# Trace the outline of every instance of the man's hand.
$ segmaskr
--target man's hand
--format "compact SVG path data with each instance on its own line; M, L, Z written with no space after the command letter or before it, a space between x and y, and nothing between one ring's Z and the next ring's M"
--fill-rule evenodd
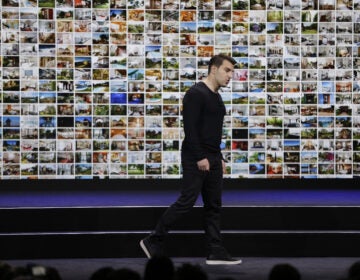
M205 158L197 162L197 167L198 165L199 170L204 171L209 171L210 169L210 164L207 158Z

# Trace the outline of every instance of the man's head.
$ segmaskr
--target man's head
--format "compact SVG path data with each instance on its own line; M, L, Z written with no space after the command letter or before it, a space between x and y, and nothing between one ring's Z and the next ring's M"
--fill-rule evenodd
M230 57L226 55L220 54L212 57L209 62L208 69L208 74L210 78L210 79L214 79L214 80L219 87L223 87L227 85L232 77L234 70L234 66L237 62L231 57Z

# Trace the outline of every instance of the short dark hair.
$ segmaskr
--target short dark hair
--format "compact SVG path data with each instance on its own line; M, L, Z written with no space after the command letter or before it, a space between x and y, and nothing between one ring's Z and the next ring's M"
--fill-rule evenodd
M224 54L219 54L212 57L209 62L208 69L208 73L210 73L212 65L213 66L220 67L225 59L234 65L237 63L236 60L229 56Z

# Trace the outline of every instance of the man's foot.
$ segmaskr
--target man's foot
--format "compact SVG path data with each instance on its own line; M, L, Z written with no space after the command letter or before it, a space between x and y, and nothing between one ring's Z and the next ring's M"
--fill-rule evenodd
M149 259L156 255L163 255L162 247L160 244L160 242L156 242L152 240L151 236L148 236L140 241L140 246L146 255Z
M236 259L230 256L230 254L223 248L218 248L212 252L207 258L206 260L206 264L211 265L232 265L241 264L242 262L242 260L240 259Z

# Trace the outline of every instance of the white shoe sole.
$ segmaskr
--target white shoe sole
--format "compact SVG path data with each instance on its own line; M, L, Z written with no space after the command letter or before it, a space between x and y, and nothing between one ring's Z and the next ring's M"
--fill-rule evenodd
M146 255L148 259L149 258L150 260L151 256L150 253L147 249L142 239L140 242L140 246Z
M242 262L242 260L231 261L215 260L206 260L206 264L209 265L234 265L241 264Z

